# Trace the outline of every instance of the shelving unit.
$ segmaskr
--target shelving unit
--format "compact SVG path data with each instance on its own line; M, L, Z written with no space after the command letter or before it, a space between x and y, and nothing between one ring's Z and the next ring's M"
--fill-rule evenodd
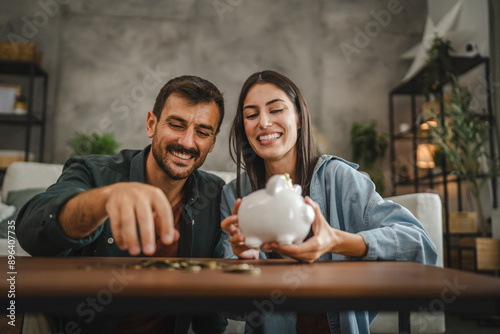
M32 131L34 126L40 126L39 139L39 144L37 160L43 161L45 141L46 111L48 84L48 74L39 66L34 62L20 61L0 60L0 75L19 76L25 78L28 84L28 89L26 92L28 103L27 110L27 114L22 115L12 114L0 114L0 125L4 125L15 126L20 128L24 128L24 151L25 161L28 161L31 148ZM35 96L35 86L39 77L42 82L42 89L41 100L39 104L39 110L35 110L35 99L40 98ZM0 173L4 173L6 170L0 170Z
M417 145L431 139L419 130L421 124L426 122L417 110L417 98L422 98L426 91L424 84L424 74L426 69L424 68L408 81L401 84L390 91L389 97L390 150L392 194L397 196L397 188L405 186L413 186L413 191L418 192L422 190L423 186L433 188L438 185L442 185L443 189L444 235L447 257L447 266L451 264L451 239L449 231L449 184L453 183L457 184L457 192L458 210L462 210L462 201L461 180L454 175L446 174L446 162L444 158L440 173L434 173L431 168L426 176L420 176L417 164ZM452 57L452 66L460 76L479 66L483 66L486 80L486 107L487 113L477 113L478 117L484 118L489 124L490 139L489 146L490 153L495 159L494 120L492 114L491 89L489 79L490 68L488 58L478 56L473 58L467 57ZM397 179L396 141L410 141L412 149L413 178L403 181ZM403 96L410 99L411 126L409 130L402 133L396 132L395 121L395 98ZM492 178L492 208L498 208L496 178ZM442 98L439 102L440 110L444 110L442 96L445 83L436 90Z

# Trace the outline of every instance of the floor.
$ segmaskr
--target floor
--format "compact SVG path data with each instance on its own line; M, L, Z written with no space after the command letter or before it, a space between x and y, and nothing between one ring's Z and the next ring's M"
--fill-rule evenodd
M447 315L446 318L446 333L453 334L500 334L500 317L491 317L481 318L479 325L475 318L469 316Z

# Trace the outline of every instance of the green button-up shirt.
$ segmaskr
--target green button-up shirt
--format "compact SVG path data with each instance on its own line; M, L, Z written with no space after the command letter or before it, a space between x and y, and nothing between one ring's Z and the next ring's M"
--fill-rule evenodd
M76 239L68 237L58 223L58 214L65 203L78 194L87 190L105 186L120 182L136 182L147 183L145 169L146 158L150 150L150 145L143 150L123 150L115 156L94 155L85 157L75 157L68 160L58 181L44 192L31 199L21 210L16 221L16 235L22 247L33 256L129 256L128 252L119 249L113 237L108 219L95 231L87 237ZM181 215L179 247L179 256L203 258L222 257L220 218L220 196L224 181L215 175L197 170L189 176L184 187L184 207Z

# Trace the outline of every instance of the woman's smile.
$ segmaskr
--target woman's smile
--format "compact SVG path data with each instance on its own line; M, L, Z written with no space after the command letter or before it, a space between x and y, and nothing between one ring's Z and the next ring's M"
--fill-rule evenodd
M273 143L277 141L282 135L282 133L276 132L270 132L272 133L267 132L266 133L260 134L257 138L258 141L263 145L268 145Z

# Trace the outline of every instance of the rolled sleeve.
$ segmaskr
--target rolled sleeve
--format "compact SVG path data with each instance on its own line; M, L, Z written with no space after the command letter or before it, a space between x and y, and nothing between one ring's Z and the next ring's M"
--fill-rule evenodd
M58 218L61 208L73 197L87 190L78 188L69 190L53 198L45 210L44 217L46 220L45 224L42 223L41 232L46 235L50 241L64 249L77 249L85 246L93 242L101 232L104 226L102 223L98 229L86 237L77 239L68 237L59 223Z
M63 256L69 254L72 249L78 249L92 243L102 230L102 225L90 235L80 239L74 239L67 236L61 227L58 221L58 217L61 209L70 199L81 193L94 187L92 172L88 169L86 165L77 159L72 159L67 162L58 182L49 187L45 192L37 195L25 204L19 213L16 222L16 235L22 247L29 253L34 256Z
M18 239L22 247L30 254L36 256L48 256L65 255L73 249L77 249L86 246L95 240L102 230L102 224L98 229L88 236L80 239L76 239L68 237L61 227L58 221L58 216L61 209L70 199L86 190L81 188L76 188L63 191L42 193L36 196L27 202L18 215L16 233Z

